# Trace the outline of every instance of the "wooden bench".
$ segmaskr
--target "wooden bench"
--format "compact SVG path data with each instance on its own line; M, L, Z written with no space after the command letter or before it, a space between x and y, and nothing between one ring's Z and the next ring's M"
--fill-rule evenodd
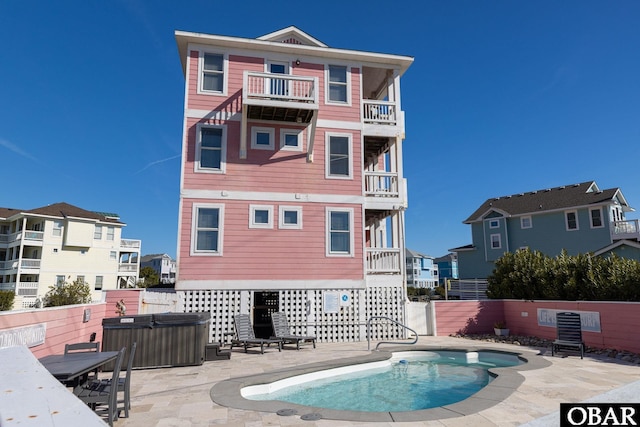
M582 360L584 353L585 345L582 339L581 322L579 313L569 312L558 312L556 315L557 339L552 342L552 357L561 348L574 348L578 350Z

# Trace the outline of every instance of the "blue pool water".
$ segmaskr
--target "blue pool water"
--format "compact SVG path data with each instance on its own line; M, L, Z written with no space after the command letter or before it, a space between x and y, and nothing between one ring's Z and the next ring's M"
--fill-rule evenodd
M268 393L251 394L245 397L254 400L278 400L307 406L343 410L374 412L393 411L410 411L437 407L461 401L476 393L490 382L491 378L487 368L519 365L521 361L516 356L506 357L502 354L490 353L486 354L474 353L470 359L467 355L472 353L448 351L439 353L429 352L403 352L401 358L394 358L384 366L297 383ZM424 353L406 357L410 353Z

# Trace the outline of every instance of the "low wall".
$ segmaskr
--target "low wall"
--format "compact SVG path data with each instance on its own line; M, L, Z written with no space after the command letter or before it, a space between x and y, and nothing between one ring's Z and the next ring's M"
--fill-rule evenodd
M39 358L52 354L59 354L64 352L65 343L82 342L89 341L92 333L96 334L95 341L102 342L102 320L106 317L116 317L115 303L123 298L127 307L127 314L137 314L139 309L141 289L131 289L129 290L120 290L106 291L105 302L97 303L15 311L0 311L0 347L16 345L27 345L35 356Z
M640 303L630 302L546 301L495 300L486 301L433 301L435 313L435 321L437 328L437 335L444 336L460 332L469 334L492 333L494 321L505 320L512 335L534 336L547 339L555 339L556 334L554 310L584 312L594 321L593 329L600 329L595 331L583 330L583 340L587 346L598 348L610 348L640 353Z

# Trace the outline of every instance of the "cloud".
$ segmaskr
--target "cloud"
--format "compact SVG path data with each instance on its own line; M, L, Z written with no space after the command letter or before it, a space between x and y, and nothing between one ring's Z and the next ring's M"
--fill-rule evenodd
M0 146L5 148L19 155L40 164L42 163L39 160L12 143L4 139L0 138Z
M148 164L144 167L138 171L134 173L134 175L138 174L151 167L152 166L181 157L181 155L179 154L165 159L155 161Z

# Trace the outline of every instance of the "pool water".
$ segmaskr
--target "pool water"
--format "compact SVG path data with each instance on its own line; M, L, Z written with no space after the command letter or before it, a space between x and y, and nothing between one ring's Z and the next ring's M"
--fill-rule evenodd
M516 358L506 358L490 354L483 357L467 357L464 352L447 352L436 354L430 352L424 355L411 355L404 358L395 357L385 366L303 382L267 393L255 394L246 397L252 400L278 400L307 406L341 410L373 412L394 411L410 411L438 407L461 401L476 393L490 382L492 377L487 370L492 367L513 366L522 363ZM403 355L424 352L402 352Z

